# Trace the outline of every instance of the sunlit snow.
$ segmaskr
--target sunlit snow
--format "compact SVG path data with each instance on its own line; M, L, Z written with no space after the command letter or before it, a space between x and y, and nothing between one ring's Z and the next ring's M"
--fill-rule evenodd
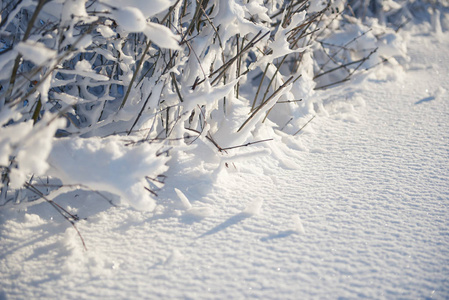
M0 299L445 299L449 298L449 81L449 3L445 1L359 1L211 0L207 1L143 0L11 1L2 5L0 33L0 168L2 173L0 200Z

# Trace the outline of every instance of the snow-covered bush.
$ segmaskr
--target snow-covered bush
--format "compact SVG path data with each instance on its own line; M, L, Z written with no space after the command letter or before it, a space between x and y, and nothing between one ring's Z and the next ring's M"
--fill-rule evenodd
M80 185L117 194L125 202L139 209L154 210L154 198L171 168L179 171L179 166L201 165L195 176L213 176L229 162L245 156L242 146L270 139L279 140L299 132L303 123L315 114L315 90L328 88L344 83L361 71L403 54L402 45L388 30L379 25L368 27L360 19L346 14L344 1L221 0L40 0L13 0L1 3L0 84L0 157L2 197L0 203L29 196L14 191L51 179L66 185ZM256 150L255 154L272 152L280 157L278 148L267 142L268 150Z
M380 24L387 25L396 31L412 20L415 22L423 22L432 25L434 31L436 32L449 30L449 20L446 15L449 11L449 0L348 0L348 7L352 15L363 20L373 19L377 19Z

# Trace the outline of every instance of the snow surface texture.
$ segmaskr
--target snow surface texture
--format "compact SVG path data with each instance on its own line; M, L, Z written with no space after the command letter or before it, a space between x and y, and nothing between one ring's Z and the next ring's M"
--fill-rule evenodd
M195 178L195 169L179 175L164 187L154 214L121 207L114 207L95 194L76 190L54 200L84 219L76 224L87 243L88 251L84 251L75 230L45 202L3 207L0 211L0 299L102 299L106 298L137 299L153 298L212 299L262 298L267 299L359 299L426 298L445 299L449 296L449 105L447 77L449 73L449 35L443 32L437 36L410 32L409 69L401 81L392 81L384 72L359 85L356 93L345 90L335 96L324 93L322 112L298 135L295 155L289 158L300 168L292 170L276 167L277 161L270 156L260 156L248 161L237 160L228 170L219 174L217 184L211 187L207 178Z

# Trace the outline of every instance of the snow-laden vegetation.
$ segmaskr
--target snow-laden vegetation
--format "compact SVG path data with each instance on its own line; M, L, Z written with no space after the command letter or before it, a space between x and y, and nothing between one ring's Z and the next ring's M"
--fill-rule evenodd
M361 80L367 70L384 63L395 65L406 57L404 44L395 32L410 16L410 9L393 1L346 1L220 0L130 0L126 1L112 0L91 1L83 0L12 0L1 2L0 45L0 130L1 204L44 197L53 190L59 193L75 188L91 189L117 195L126 203L138 209L152 211L155 207L155 197L171 171L189 167L189 176L213 178L222 169L235 168L233 162L253 156L271 154L287 167L282 142L297 134L315 115L321 104L315 96L318 91L331 92L351 79Z

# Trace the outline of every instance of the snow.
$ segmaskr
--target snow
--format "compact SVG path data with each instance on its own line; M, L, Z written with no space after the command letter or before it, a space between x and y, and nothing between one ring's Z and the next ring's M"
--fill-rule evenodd
M174 189L182 204L186 210L188 210L192 208L192 206L189 200L188 199L179 189L176 188Z
M159 13L165 10L170 6L174 4L175 0L151 0L151 6L147 0L127 0L126 5L130 7L137 8L141 11L146 18L150 17ZM106 0L101 2L103 2L113 6L119 8L123 6L123 0Z
M179 40L179 36L175 35L170 29L164 26L147 20L150 17L165 9L170 5L170 1L152 1L151 6L141 0L127 1L128 6L122 7L123 3L119 2L115 1L108 1L112 4L117 6L112 11L113 17L119 25L122 32L130 33L144 32L147 38L161 47L177 50L181 49L178 44Z
M0 151L1 149L0 162L3 165L8 165L10 157L14 157L14 162L15 166L9 175L10 182L10 186L14 188L20 188L26 181L28 174L32 174L41 175L45 173L49 167L46 161L51 151L53 138L58 127L62 126L64 121L60 119L54 120L54 116L50 114L42 118L42 122L33 127L33 120L27 122L21 123L16 126L7 127L2 131L2 135L0 139Z
M82 184L96 190L109 192L121 196L124 202L139 210L151 211L155 209L155 204L149 193L145 188L145 177L155 178L167 170L166 163L168 158L157 153L162 149L151 147L147 144L125 146L116 141L121 139L115 136L102 139L98 138L84 139L59 139L55 143L48 161L52 167L50 174L61 179L64 184ZM86 165L78 163L81 158L86 161Z
M147 37L158 45L170 49L179 50L180 48L178 44L179 40L179 36L174 35L168 28L159 24L153 22L149 22L143 31Z
M107 76L98 74L94 71L91 68L91 67L90 63L86 60L81 60L76 63L76 64L73 71L64 70L60 70L60 73L73 74L75 74L81 76L89 77L93 79L95 79L99 81L106 81L110 79Z
M52 59L56 58L56 51L48 48L43 44L39 42L27 41L25 42L21 42L16 46L16 50L26 59L32 62L37 65L42 65L49 62Z
M0 69L3 70L1 74L0 75L0 80L10 77L7 71L13 68L14 62L13 62L16 56L17 56L17 52L15 51L11 51L7 53L6 53L0 57Z
M209 123L197 141L196 148L173 154L170 159L154 144L141 144L129 136L128 145L116 142L124 137L58 139L50 149L50 140L59 124L50 122L50 114L34 128L30 122L3 128L0 143L2 164L8 163L10 156L16 155L22 184L26 173L45 171L49 166L40 164L49 157L51 172L64 183L77 185L52 193L47 197L81 218L76 224L88 247L86 252L75 229L44 200L0 206L0 299L60 298L65 299L148 299L167 298L208 299L212 298L313 299L338 298L346 299L449 298L449 99L447 94L449 69L449 34L435 21L431 27L407 27L402 36L407 40L409 60L404 75L397 69L380 68L364 81L356 80L348 87L316 92L310 102L317 105L316 117L294 137L278 133L276 142L284 141L286 147L256 144L236 154L232 149L218 154L206 137ZM206 81L195 93L183 92L185 107L211 102L228 94L235 84L212 88ZM167 176L163 189L153 181L158 197L154 200L145 189L144 175L154 178L165 172ZM238 103L223 121L233 125L235 115L248 114ZM90 77L100 76L82 61L75 67L79 73ZM234 141L245 142L247 137L230 137L223 133L220 145L235 146ZM13 115L12 111L2 110L2 126ZM221 1L234 9L241 9L235 1ZM253 138L263 137L269 128L262 128ZM19 155L26 146L34 156ZM119 204L111 194L122 196ZM99 191L94 193L79 184ZM314 1L317 11L321 2ZM87 170L81 160L91 167Z
M74 18L86 17L89 15L88 14L85 7L87 0L78 1L74 0L69 0L67 1L63 1L63 8L61 12L61 19L62 19L64 23L70 23L70 20Z
M128 32L140 32L144 29L146 25L146 21L144 16L138 8L134 7L125 7L123 8L119 8L113 11L114 12L114 16L117 21L124 30Z

